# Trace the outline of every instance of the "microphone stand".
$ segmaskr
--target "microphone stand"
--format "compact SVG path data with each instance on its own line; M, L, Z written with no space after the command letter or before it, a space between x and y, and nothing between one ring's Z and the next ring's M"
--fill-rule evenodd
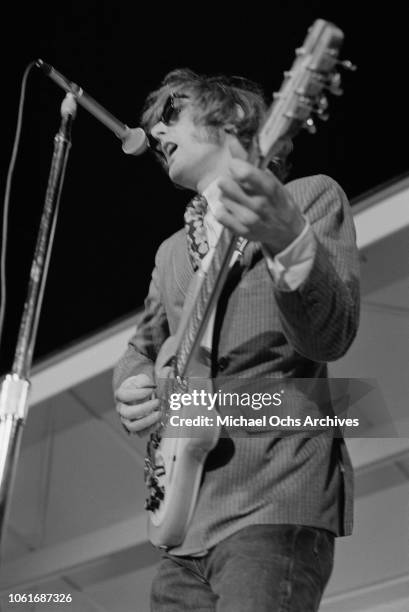
M10 503L11 492L15 477L23 427L28 411L29 379L36 336L58 214L59 204L71 141L71 127L76 111L76 101L73 93L67 93L61 105L61 122L59 130L54 139L54 148L45 199L30 276L29 284L20 327L11 374L7 374L1 386L0 397L0 556L3 548Z

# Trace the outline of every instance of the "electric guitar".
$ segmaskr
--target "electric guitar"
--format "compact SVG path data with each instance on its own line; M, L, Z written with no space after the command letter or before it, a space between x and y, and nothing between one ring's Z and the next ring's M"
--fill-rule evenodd
M162 419L149 441L145 463L145 479L148 490L147 508L149 537L156 546L167 548L176 546L182 542L196 505L204 463L209 452L217 443L220 434L219 427L197 427L193 436L191 427L180 425L176 432L169 422L171 413L170 398L172 393L190 393L194 390L213 392L209 367L199 358L201 341L227 277L232 256L240 240L224 227L206 270L199 270L195 278L196 284L193 297L186 302L177 334L169 338L161 348L155 367L155 371L161 402ZM254 138L248 158L253 165L265 169L274 157L279 156L284 144L302 128L315 131L312 114L326 119L327 100L325 90L337 95L341 95L338 65L354 70L350 62L339 62L338 55L343 39L343 32L333 24L322 20L316 20L310 28L302 47L296 50L296 57L290 70L284 73L284 80L279 92L275 93L264 123ZM204 401L201 405L187 406L178 410L179 422L183 424L183 419L204 418L210 414Z

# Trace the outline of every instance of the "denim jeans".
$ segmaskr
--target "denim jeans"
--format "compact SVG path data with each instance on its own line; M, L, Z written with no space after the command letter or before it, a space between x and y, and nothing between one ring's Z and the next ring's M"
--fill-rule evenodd
M325 587L332 572L334 548L334 536L326 530L296 525L252 525L239 531L218 544L202 557L178 557L165 553L152 586L151 612L313 612L317 610Z

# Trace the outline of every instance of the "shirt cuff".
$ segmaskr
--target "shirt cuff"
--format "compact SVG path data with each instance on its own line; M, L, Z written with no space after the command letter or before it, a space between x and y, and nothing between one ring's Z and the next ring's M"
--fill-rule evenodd
M317 247L312 229L308 220L304 217L306 221L305 225L302 231L292 243L274 257L268 254L267 250L262 247L267 266L271 274L273 281L279 290L286 291L293 291L299 288L307 278L312 268Z

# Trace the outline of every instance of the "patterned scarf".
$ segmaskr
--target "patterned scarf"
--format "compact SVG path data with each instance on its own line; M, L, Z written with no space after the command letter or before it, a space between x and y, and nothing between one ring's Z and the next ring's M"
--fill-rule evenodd
M207 202L205 197L201 195L196 195L188 204L186 208L184 217L187 243L189 256L195 272L200 266L201 259L205 256L209 249L206 231L204 224L204 219L207 209Z

